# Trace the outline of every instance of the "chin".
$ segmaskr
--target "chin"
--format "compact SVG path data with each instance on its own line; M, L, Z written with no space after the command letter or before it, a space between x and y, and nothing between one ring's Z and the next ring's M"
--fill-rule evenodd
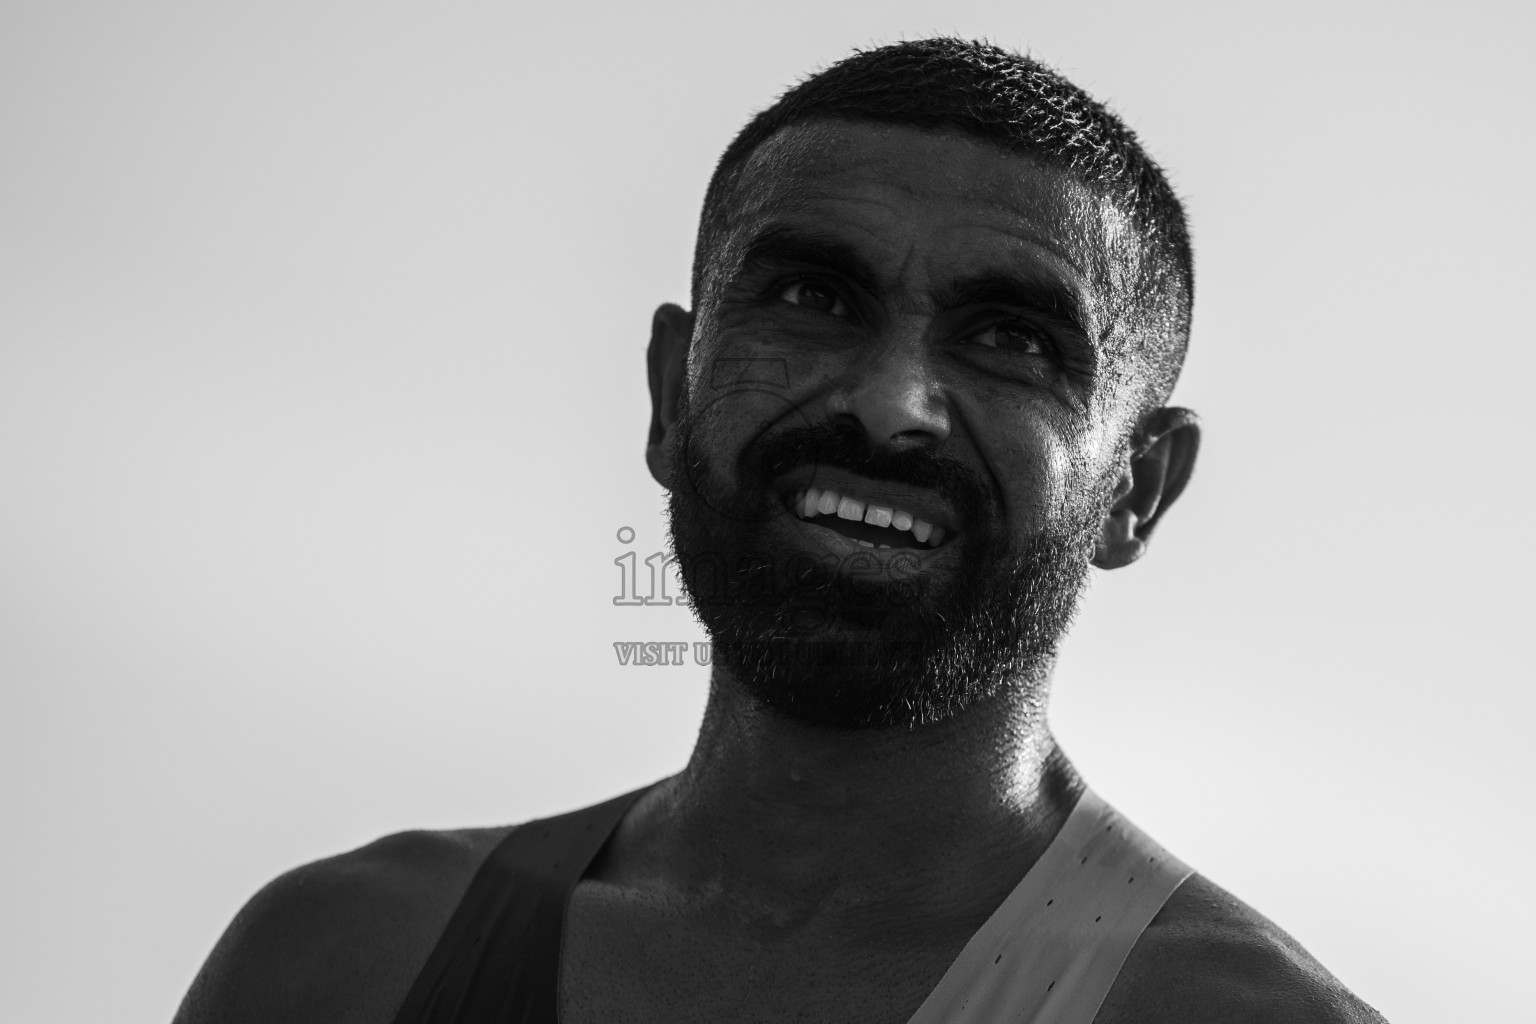
M979 676L946 664L943 658L905 656L883 644L845 643L818 643L787 651L782 644L748 645L730 650L717 662L762 709L808 724L837 729L910 728L939 723L994 697L1012 684L1024 685L1033 677L1026 672L1015 676Z
M713 664L762 708L812 725L848 729L895 727L911 728L944 721L1004 691L1042 685L1054 656L1054 642L1038 649L1014 631L991 632L978 644L975 633L941 617L931 619L911 613L899 616L844 609L818 622L815 628L781 628L740 615L715 616L709 628L714 641Z

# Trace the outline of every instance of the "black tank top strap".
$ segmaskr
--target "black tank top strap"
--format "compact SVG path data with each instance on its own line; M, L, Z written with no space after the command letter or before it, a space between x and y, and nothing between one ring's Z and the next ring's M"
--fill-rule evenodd
M571 892L629 807L646 791L646 787L589 808L517 826L499 843L479 869L394 1020L396 1024L556 1024L561 943L565 911Z

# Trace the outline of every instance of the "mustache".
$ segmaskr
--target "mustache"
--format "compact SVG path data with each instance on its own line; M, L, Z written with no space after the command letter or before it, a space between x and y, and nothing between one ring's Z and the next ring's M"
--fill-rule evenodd
M737 461L740 481L767 483L807 463L839 468L870 478L935 491L968 522L977 522L1002 504L994 491L980 475L957 459L922 446L894 450L874 447L863 428L841 422L789 428L770 435L759 436L744 450Z

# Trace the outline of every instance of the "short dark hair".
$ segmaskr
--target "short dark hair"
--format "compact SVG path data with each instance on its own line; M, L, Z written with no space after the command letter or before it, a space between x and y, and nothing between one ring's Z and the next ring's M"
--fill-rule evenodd
M805 79L748 122L722 154L706 192L693 263L692 302L699 308L709 262L726 230L729 202L746 163L755 149L783 127L815 120L861 121L967 134L1060 168L1125 211L1142 234L1151 267L1137 287L1136 302L1162 307L1161 328L1143 349L1140 367L1158 404L1169 395L1184 360L1193 300L1193 259L1184 209L1161 169L1118 116L1054 70L1036 60L985 43L945 37L897 43L856 53Z

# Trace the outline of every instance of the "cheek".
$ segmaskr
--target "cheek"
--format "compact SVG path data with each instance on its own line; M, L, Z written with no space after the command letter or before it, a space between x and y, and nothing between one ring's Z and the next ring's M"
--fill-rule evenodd
M1016 399L1012 402L1000 402L972 412L971 422L982 425L976 433L979 451L1001 486L1006 514L1015 535L1032 536L1045 528L1055 528L1066 522L1076 523L1093 511L1089 509L1099 468L1089 454L1095 450L1090 437L1075 425L1059 421L1043 409L1019 404Z
M759 387L790 395L808 396L823 388L847 370L849 361L857 356L858 346L849 338L847 328L840 324L822 325L823 329L786 330L760 324L722 329L714 340L706 365L700 364L699 371L704 384L715 391L735 387Z
M1015 534L1031 535L1060 515L1065 505L1070 483L1075 473L1070 448L1053 432L1042 427L1037 416L1015 410L1002 411L995 407L983 411L984 419L972 419L984 426L975 433L980 454L1001 488L1006 514Z
M695 451L706 457L717 475L726 475L747 447L767 433L811 425L794 391L786 382L791 369L780 359L735 357L723 355L690 368L689 414Z
M1023 453L1022 464L1025 470L1021 475L1022 492L1015 492L1015 498L1019 503L1018 511L1028 519L1031 534L1047 523L1056 522L1069 511L1074 481L1077 468L1070 449L1055 438L1048 438Z
M765 432L812 425L807 410L814 405L814 397L837 375L837 367L814 351L803 351L763 344L761 337L742 332L725 332L706 347L700 346L689 356L689 405L700 433L711 432L710 448L725 445L737 451Z

